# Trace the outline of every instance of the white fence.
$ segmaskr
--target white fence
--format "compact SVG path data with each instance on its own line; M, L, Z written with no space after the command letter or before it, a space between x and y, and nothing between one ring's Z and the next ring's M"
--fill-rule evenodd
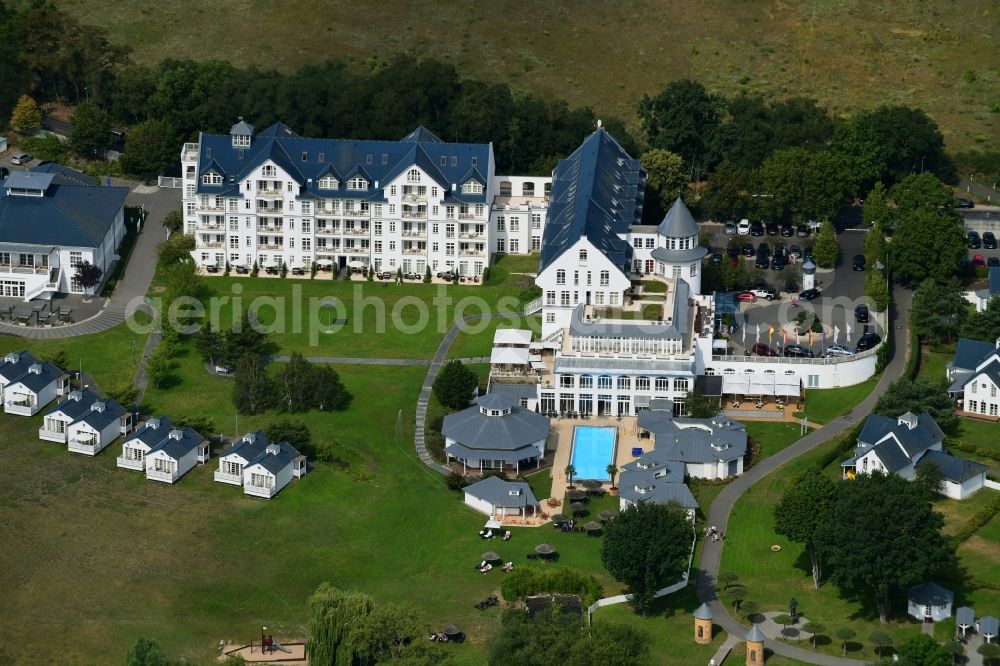
M1000 483L993 481L987 478L984 483L984 487L996 490L1000 490Z
M181 178L158 176L158 186L162 188L179 189L183 187L183 179Z

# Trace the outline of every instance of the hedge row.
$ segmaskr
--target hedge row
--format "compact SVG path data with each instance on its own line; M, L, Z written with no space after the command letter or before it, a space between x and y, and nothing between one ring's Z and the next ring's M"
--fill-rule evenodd
M501 584L501 594L506 601L511 602L523 597L539 594L577 594L586 608L602 597L603 589L594 576L586 576L566 567L547 568L541 569L528 566L518 568L503 577Z
M829 451L820 458L816 463L816 467L822 470L831 464L840 460L851 453L855 447L863 425L863 423L858 423L850 432L844 436L837 447Z
M920 369L921 357L921 337L911 330L910 337L910 353L904 373L905 377L912 380L917 378Z
M973 514L952 538L953 545L956 547L974 534L1000 511L1000 497L994 497L989 503Z
M948 439L947 444L948 448L956 449L963 452L974 454L978 456L994 460L1000 460L1000 451L975 446L960 440L954 440Z

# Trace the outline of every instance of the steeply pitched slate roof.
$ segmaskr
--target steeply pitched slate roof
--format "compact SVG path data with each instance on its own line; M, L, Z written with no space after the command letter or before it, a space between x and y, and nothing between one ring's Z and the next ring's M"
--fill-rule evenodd
M708 419L674 418L671 411L672 403L668 400L662 401L652 400L649 409L639 411L637 418L637 426L653 433L656 452L666 460L675 460L687 463L700 463L736 459L745 455L747 448L747 435L744 425L721 416Z
M172 430L165 439L155 446L148 452L147 456L157 452L161 451L171 458L177 460L196 448L206 439L190 427L186 427L181 430Z
M267 446L267 440L263 430L251 433L246 433L239 441L235 442L223 453L221 457L226 457L235 454L237 454L247 462L247 464L251 464L264 454Z
M69 395L44 414L47 416L60 412L72 421L77 419L90 410L93 403L99 401L99 396L88 388L81 391L71 391Z
M538 272L543 270L582 237L586 237L593 246L608 257L614 265L626 270L632 262L633 246L618 236L627 232L629 226L640 218L646 176L638 160L632 159L604 129L599 129L588 136L577 150L564 160L560 160L554 171L547 220L544 230Z
M917 426L911 429L904 425L899 425L897 419L879 415L872 415L867 418L858 439L859 444L870 446L881 440L888 434L892 433L911 459L928 448L944 439L944 434L931 415L925 411L920 413L917 417Z
M531 506L538 507L538 502L527 482L511 482L505 481L493 475L464 488L464 492L499 507L520 507ZM511 491L518 491L517 495L511 495Z
M936 450L927 450L919 459L917 465L927 461L933 462L940 470L944 479L956 483L961 483L986 472L988 468L984 465L962 458L956 457Z
M300 196L363 199L373 201L385 200L383 189L390 178L416 163L434 179L449 198L466 203L486 203L486 194L462 194L460 185L462 176L472 170L474 160L481 170L489 167L492 149L489 144L448 143L431 141L422 132L420 141L390 141L305 138L299 136L283 125L275 124L254 136L249 148L233 148L231 135L201 134L197 193L218 195L228 192L238 197L229 180L240 181L265 161L270 160L289 174L300 185ZM213 160L224 175L224 183L220 185L204 185L199 178ZM318 189L318 180L332 167L339 176L337 190ZM356 173L362 173L371 186L365 191L347 190L347 180ZM452 183L458 186L455 192L450 191Z
M954 358L952 362L951 367L955 369L965 369L972 370L988 355L997 351L995 345L991 343L968 339L964 338L960 338L957 344Z
M52 246L96 247L100 245L122 209L128 193L128 188L85 186L70 184L70 176L66 173L59 177L45 172L46 179L52 181L43 197L21 196L8 196L6 180L0 186L0 242Z
M677 197L675 201L661 223L657 228L657 232L661 235L676 238L698 237L700 229L681 197Z
M22 351L11 352L4 356L0 363L0 376L9 382L13 382L27 371L30 366L37 363L36 358L28 351L20 350Z
M107 399L101 402L101 409L95 409L95 403L91 403L87 411L74 422L83 422L97 430L101 430L112 423L117 421L125 414L126 410L118 403L112 399Z
M890 472L896 472L910 464L912 460L900 447L893 438L870 449L879 459L885 468ZM863 456L859 453L858 458Z
M675 502L685 508L694 509L698 508L697 502L688 487L682 482L669 482L664 479L655 477L653 471L637 470L621 472L618 484L620 497L631 502L647 502L662 503ZM644 489L644 493L636 488Z
M282 469L291 464L294 459L301 454L287 442L279 442L281 443L267 445L262 453L254 460L246 466L247 469L255 465L259 465L271 473L276 474Z
M146 447L151 449L167 438L172 428L172 422L169 417L165 416L155 419L149 419L138 429L128 436L125 442L126 444L137 441L142 442Z
M476 457L490 458L494 451L516 451L548 437L549 418L519 406L512 406L510 413L499 416L491 416L481 413L478 404L462 411L445 416L441 433L448 439L452 439L467 448L479 452Z
M443 141L435 134L423 126L421 125L400 140L404 142L423 143L443 143Z
M36 393L58 379L65 373L48 361L43 363L30 366L26 372L15 379L13 383L21 384L29 390ZM38 372L31 371L36 367L40 368Z

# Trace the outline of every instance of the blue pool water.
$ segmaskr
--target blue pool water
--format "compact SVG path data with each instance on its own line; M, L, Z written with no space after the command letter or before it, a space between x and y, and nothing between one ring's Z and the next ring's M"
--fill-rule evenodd
M571 463L576 470L574 479L593 479L603 481L611 480L605 468L614 461L617 428L612 427L576 426L574 430L574 436Z

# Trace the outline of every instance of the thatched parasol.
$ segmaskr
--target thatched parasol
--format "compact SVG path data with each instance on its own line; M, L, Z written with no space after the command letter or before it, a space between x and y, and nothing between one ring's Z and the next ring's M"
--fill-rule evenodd
M587 479L580 482L580 486L581 485L589 490L593 490L602 487L602 482L598 480L594 479Z
M586 497L586 492L578 489L574 489L566 492L566 497L572 500L578 500L582 499Z
M540 554L545 555L549 555L555 553L555 548L551 545L546 543L542 543L535 547L535 551Z
M570 506L571 510L575 513L580 513L585 511L585 505L580 502L573 502Z
M557 513L551 517L552 522L557 524L562 523L568 522L569 518L565 515L561 513Z
M488 562L492 562L499 561L502 559L500 555L493 551L488 551L482 554L482 559Z
M446 624L442 629L442 633L450 637L459 635L461 632L459 628L455 625L451 624Z
M606 521L610 520L614 517L614 513L608 510L604 510L599 512L598 516L602 521Z
M583 525L583 528L589 532L598 531L603 527L600 523L593 521L589 521Z

